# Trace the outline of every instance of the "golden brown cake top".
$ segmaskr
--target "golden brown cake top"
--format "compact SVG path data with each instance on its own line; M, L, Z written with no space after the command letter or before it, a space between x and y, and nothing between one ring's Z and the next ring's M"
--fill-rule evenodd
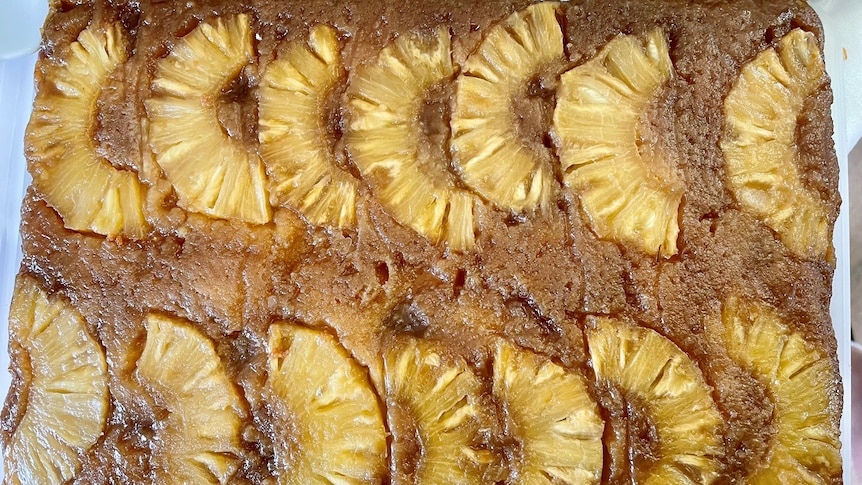
M840 203L820 23L809 6L776 1L390 2L254 2L116 2L58 5L47 21L36 77L38 92L26 142L33 182L23 208L24 261L10 318L15 381L2 415L7 473L20 478L46 469L56 483L130 481L285 482L512 483L534 479L551 483L725 483L805 476L840 484L837 430L841 404L835 345L828 309L833 268L831 233ZM34 419L56 419L56 391L65 381L57 359L81 370L74 397L84 403L66 436ZM76 335L78 345L49 353L55 335Z

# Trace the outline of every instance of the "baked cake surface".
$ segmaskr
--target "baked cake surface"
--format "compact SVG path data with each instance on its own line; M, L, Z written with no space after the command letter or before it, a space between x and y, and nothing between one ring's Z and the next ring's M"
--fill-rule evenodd
M834 261L830 237L840 204L821 23L805 3L774 1L594 1L533 3L520 1L251 1L55 3L47 20L36 76L38 92L25 143L32 183L21 210L24 257L9 318L13 383L1 418L7 483L842 483L838 431L842 399L835 340L828 312Z

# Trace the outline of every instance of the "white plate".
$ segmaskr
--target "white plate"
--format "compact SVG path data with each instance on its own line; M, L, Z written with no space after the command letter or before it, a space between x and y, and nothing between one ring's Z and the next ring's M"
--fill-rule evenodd
M862 3L857 0L813 0L809 3L818 13L824 25L826 43L824 47L827 70L831 78L835 101L832 108L835 125L834 139L840 167L839 190L842 197L842 203L833 238L838 262L833 282L833 291L830 309L838 345L839 366L844 388L844 403L841 422L842 454L844 466L843 480L845 484L853 484L852 477L851 403L850 332L850 300L851 296L850 253L848 166L848 153L860 137L859 121L862 114L858 108L860 83L859 75L862 65L854 59L862 58L862 47L859 43L859 26L862 19Z
M854 341L851 345L851 367L858 370L852 375L851 409L852 413L862 415L862 346ZM857 448L862 447L862 420L857 419L851 423L852 433L851 445ZM857 452L853 457L854 473L854 484L862 483L862 453Z
M841 426L844 468L844 483L851 484L850 395L850 297L848 189L847 155L852 144L848 144L848 128L854 144L862 131L860 120L861 110L856 109L862 90L859 80L862 63L856 62L846 63L845 52L862 60L862 44L855 42L862 20L862 3L855 0L812 0L811 3L823 21L827 39L825 48L827 69L831 77L836 102L833 106L833 118L835 122L835 140L840 166L839 190L844 200L834 234L834 241L838 263L833 284L833 295L830 309L838 345L840 369L845 389L844 407ZM33 93L33 67L37 56L30 56L0 62L0 322L5 322L15 277L21 260L20 241L18 233L20 203L26 186L30 179L26 173L23 155L23 134L30 111ZM9 363L6 325L0 325L0 369L8 370ZM0 395L4 402L10 381L10 374L0 370ZM20 26L29 34L37 33L42 20L25 28L23 21ZM17 0L1 0L4 8ZM2 54L4 37L0 36L0 59ZM9 52L27 52L27 47L16 51L10 47ZM0 18L10 19L0 10ZM0 21L0 35L5 24ZM2 456L0 456L0 473L2 473Z
M29 184L30 177L26 172L23 154L23 139L24 131L31 108L33 96L33 68L36 58L34 53L26 57L0 62L0 396L4 402L10 383L10 374L6 371L9 367L7 317L14 281L21 259L21 247L18 229L20 218L19 210L25 186ZM0 453L0 476L3 475L3 457Z
M40 29L48 10L48 0L3 0L0 4L0 60L16 58L36 51L41 39Z

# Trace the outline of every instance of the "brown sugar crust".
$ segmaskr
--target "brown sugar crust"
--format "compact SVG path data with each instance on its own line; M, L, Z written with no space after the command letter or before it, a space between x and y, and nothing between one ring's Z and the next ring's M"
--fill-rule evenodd
M822 46L823 32L813 11L801 3L753 0L696 2L584 0L559 4L567 66L584 64L617 34L642 35L660 27L669 41L673 75L645 116L685 191L679 215L679 253L665 259L595 235L575 195L563 189L560 174L558 197L548 210L513 214L482 200L475 209L476 248L461 253L433 243L395 221L361 178L340 139L345 127L345 109L332 108L328 142L347 171L360 180L355 228L334 230L310 226L294 211L276 208L271 223L260 225L215 219L183 210L154 165L142 132L156 64L184 34L214 17L248 13L255 38L255 61L245 67L225 98L237 106L230 121L235 141L254 151L257 137L255 88L268 64L293 40L306 38L315 22L337 28L347 76L403 32L431 32L442 24L451 32L453 64L461 66L491 26L529 4L519 0L393 2L389 1L208 1L200 2L120 2L60 3L46 21L40 67L53 62L89 23L120 21L129 40L129 60L112 75L98 102L99 128L94 135L101 154L116 167L135 171L148 187L150 234L140 241L71 232L35 189L28 190L23 209L24 272L35 276L47 292L65 295L81 313L107 353L111 402L106 432L84 457L79 482L146 482L153 478L147 443L162 411L133 375L145 338L144 315L154 312L188 320L212 339L231 379L239 385L253 417L243 427L243 463L234 482L262 483L272 475L273 447L261 394L266 376L266 334L271 323L285 321L330 331L367 370L379 394L384 392L382 354L390 340L406 335L437 341L446 352L463 357L488 387L493 338L503 337L584 375L611 431L628 427L637 438L628 442L606 441L603 481L626 484L639 477L634 467L655 452L651 424L639 402L596 384L584 335L587 315L609 316L653 329L674 343L700 367L725 424L720 483L735 483L763 461L774 429L772 404L764 387L728 356L720 328L722 302L733 295L760 300L777 309L789 326L833 360L831 411L836 428L841 409L835 340L829 316L833 256L809 261L792 255L769 228L739 207L728 187L720 141L724 121L723 101L744 64L796 27L814 33ZM832 228L838 212L837 165L831 139L830 90L826 82L806 102L798 124L799 173L804 185L819 195ZM17 373L2 420L6 441L20 419L17 402L25 397ZM524 133L549 133L550 117L530 114L523 122L545 125L520 128ZM482 444L490 449L506 446L495 437ZM429 116L448 116L447 110L435 105Z

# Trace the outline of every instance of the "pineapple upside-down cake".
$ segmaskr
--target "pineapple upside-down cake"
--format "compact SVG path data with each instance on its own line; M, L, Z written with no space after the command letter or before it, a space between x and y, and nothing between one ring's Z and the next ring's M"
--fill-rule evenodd
M26 137L26 156L33 181L22 206L23 261L8 322L13 379L1 420L6 482L28 484L82 483L749 484L842 483L838 427L842 398L835 342L828 311L835 260L831 240L839 202L821 24L807 4L790 0L584 0L568 2L327 0L55 1L46 23L36 74L37 93Z

